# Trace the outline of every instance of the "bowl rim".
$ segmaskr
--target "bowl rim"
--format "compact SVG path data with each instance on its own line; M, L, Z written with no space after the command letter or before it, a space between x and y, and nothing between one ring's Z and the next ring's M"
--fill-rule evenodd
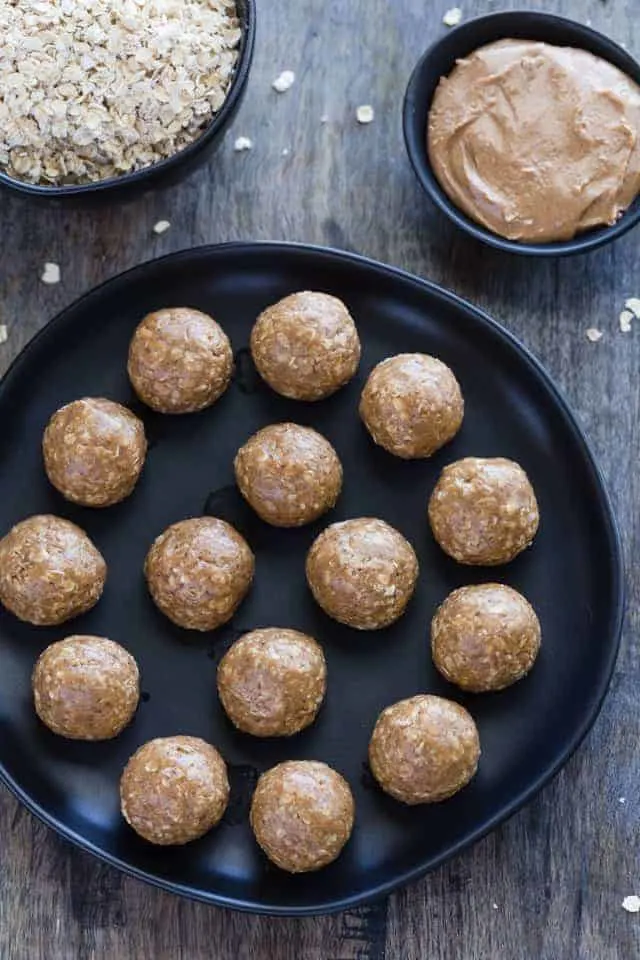
M0 169L0 185L23 195L44 198L68 198L107 193L114 190L143 184L173 170L205 149L226 127L234 115L246 87L254 52L256 28L256 0L236 0L236 14L241 24L241 35L238 58L233 76L223 105L196 139L173 155L157 162L122 175L82 184L50 185L29 183L11 176Z
M422 99L418 95L418 88L424 71L434 54L443 43L464 39L478 28L496 23L507 28L510 23L522 30L520 23L532 22L539 26L557 26L574 35L576 43L554 41L555 46L562 45L580 47L580 39L589 41L600 50L596 55L610 62L640 84L640 64L631 53L603 33L572 19L540 11L521 10L495 12L469 20L440 37L422 54L412 72L407 86L403 104L403 130L405 146L415 174L420 184L431 200L458 228L483 243L503 251L523 256L560 257L590 252L624 235L640 222L640 193L615 224L584 232L570 240L528 244L504 238L475 222L451 201L440 185L431 166L427 150L425 131L417 132L415 118ZM487 40L475 45L474 49L508 36L501 28L494 40ZM611 53L617 60L625 63L625 69L610 58Z

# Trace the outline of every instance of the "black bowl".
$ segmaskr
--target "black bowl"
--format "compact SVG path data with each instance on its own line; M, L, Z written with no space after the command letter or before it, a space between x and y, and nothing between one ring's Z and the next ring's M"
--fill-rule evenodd
M436 42L420 59L409 82L404 103L404 132L407 151L419 181L434 203L460 228L475 238L504 251L533 256L563 256L591 251L623 235L640 221L640 196L636 200L615 225L588 231L569 241L531 244L508 240L486 229L466 216L448 197L438 182L429 160L426 137L429 110L437 86L441 78L450 74L457 60L492 42L508 38L542 41L559 46L567 46L584 49L610 62L640 84L640 65L630 54L603 35L579 23L543 13L515 11L494 14L465 23Z
M182 179L205 160L220 144L227 128L237 112L245 92L254 50L256 14L255 0L235 0L242 31L237 66L225 102L201 135L188 146L171 157L128 174L91 183L76 185L52 186L23 182L0 171L0 187L4 187L29 198L40 200L68 201L73 200L88 202L128 198L141 191L168 186Z

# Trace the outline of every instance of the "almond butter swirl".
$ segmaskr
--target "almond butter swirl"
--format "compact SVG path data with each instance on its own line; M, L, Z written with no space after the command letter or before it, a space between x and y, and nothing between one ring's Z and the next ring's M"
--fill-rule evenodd
M565 241L590 228L614 224L640 192L640 86L610 63L584 50L554 46L540 42L507 39L482 47L458 63L450 75L439 82L429 114L428 133L429 158L438 181L451 200L472 219L507 239L525 242Z

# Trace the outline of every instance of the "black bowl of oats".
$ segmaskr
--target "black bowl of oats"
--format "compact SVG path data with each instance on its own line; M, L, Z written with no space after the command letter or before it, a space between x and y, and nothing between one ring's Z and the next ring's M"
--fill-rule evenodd
M10 25L0 38L0 184L28 197L95 199L168 184L180 179L218 146L243 97L252 60L255 32L255 0L86 0L81 4L66 0L45 7L37 0L23 0L15 7Z

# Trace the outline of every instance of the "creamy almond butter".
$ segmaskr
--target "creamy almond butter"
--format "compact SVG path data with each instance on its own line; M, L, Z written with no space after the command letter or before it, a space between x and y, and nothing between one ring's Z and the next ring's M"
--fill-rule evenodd
M434 173L449 198L472 219L507 239L526 242L565 241L590 228L614 224L640 192L640 86L613 65L585 51L538 42L507 39L485 46L458 62L451 74L440 81L428 116L428 150Z

